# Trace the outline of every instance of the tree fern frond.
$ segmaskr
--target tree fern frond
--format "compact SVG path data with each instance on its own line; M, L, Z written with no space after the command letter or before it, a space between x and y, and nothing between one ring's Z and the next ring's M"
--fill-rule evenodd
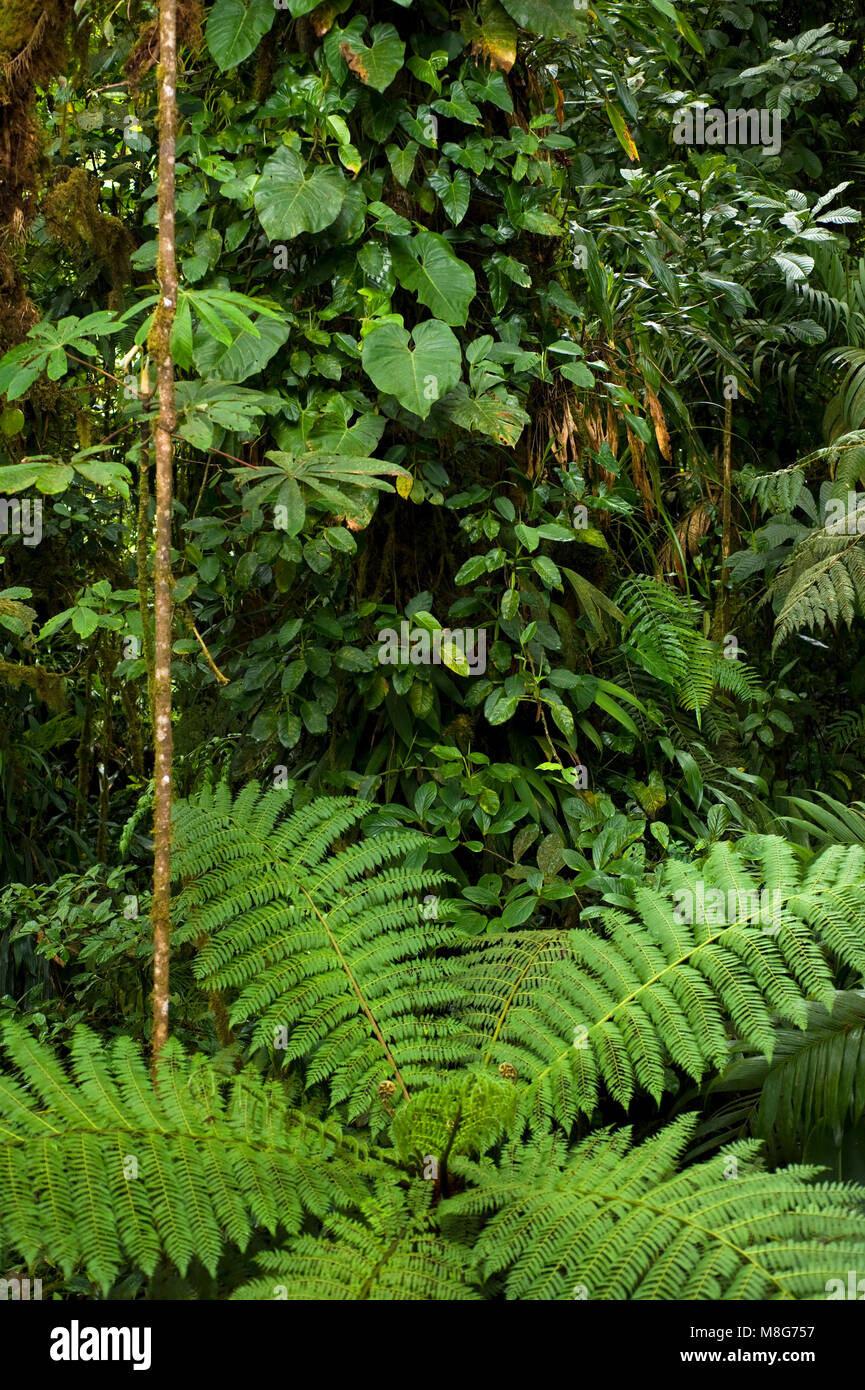
M640 1090L660 1101L671 1062L695 1080L727 1063L729 1025L755 1048L771 1055L776 1015L801 1028L807 1027L807 999L818 998L830 1008L834 993L832 976L818 941L856 969L865 966L861 927L865 914L865 861L824 855L803 873L795 856L778 837L748 836L737 846L717 843L701 865L668 860L660 888L637 887L634 912L603 908L596 910L605 935L586 927L573 931L525 931L475 939L463 949L461 981L469 998L463 1016L486 1061L514 1069L521 1092L521 1114L570 1124L579 1112L592 1113L602 1088L625 1107Z
M755 674L743 663L728 659L696 629L702 615L699 606L657 579L645 575L628 577L619 588L616 599L629 621L625 650L653 676L675 689L681 707L701 714L718 686L745 701L752 697L756 687Z
M188 881L178 905L183 922L176 939L204 940L194 970L210 989L237 991L230 1015L233 1025L255 1020L254 1041L272 1052L279 1046L287 1061L304 1061L308 1083L327 1081L334 1103L348 1099L350 1119L370 1109L383 1082L395 1082L407 1100L411 1087L430 1084L443 1066L472 1059L457 1041L457 1025L446 1012L457 1000L447 963L433 958L436 947L453 940L453 928L424 915L420 896L448 882L446 874L420 868L430 843L424 834L399 828L361 837L347 845L341 842L375 807L349 797L320 797L296 810L291 789L262 791L256 786L254 797L244 788L242 814L226 795L206 792L178 807L175 826L176 872Z
M460 1243L442 1240L432 1207L432 1183L417 1181L405 1192L394 1186L380 1188L357 1216L334 1215L325 1220L322 1237L304 1236L294 1242L289 1250L259 1257L257 1263L267 1272L235 1292L234 1300L283 1299L313 1301L453 1301L480 1300L481 1295L472 1279L474 1260L470 1251Z
M862 614L865 603L865 556L860 537L836 534L822 528L813 531L796 546L790 559L782 568L775 581L773 591L781 602L775 625L774 652L793 634L803 629L822 632L828 624L835 632L843 625L852 626L855 617Z
M190 1063L173 1040L162 1053L157 1084L152 1083L139 1050L125 1037L105 1048L84 1026L75 1030L69 1072L16 1021L2 1028L4 1049L23 1077L23 1084L5 1077L0 1084L0 1178L5 1196L0 1208L0 1251L32 1263L47 1257L68 1275L77 1267L106 1290L125 1264L152 1274L162 1255L184 1273L195 1255L213 1275L226 1239L245 1249L255 1229L299 1231L306 1211L323 1218L334 1206L346 1207L368 1198L371 1179L388 1168L360 1146L288 1107L280 1084L262 1082L251 1070L227 1081L202 1059Z
M817 1170L798 1165L772 1174L763 1171L757 1141L738 1141L715 1159L677 1171L675 1167L698 1117L687 1114L632 1149L629 1129L598 1131L566 1154L551 1138L507 1150L501 1167L460 1160L460 1171L471 1186L442 1205L441 1217L445 1230L449 1219L493 1213L474 1245L484 1276L505 1276L506 1298L537 1300L728 1300L825 1298L828 1279L843 1277L865 1259L865 1221L861 1206L865 1190L850 1185L813 1183Z
M802 1032L779 1028L772 1058L748 1055L747 1048L712 1085L711 1092L748 1092L749 1124L754 1136L771 1141L773 1152L788 1158L802 1152L813 1129L824 1126L838 1132L865 1112L865 993L840 991L835 997L831 1011L815 1001L808 1005L808 1027Z
M743 493L746 499L756 498L764 512L789 513L796 507L805 485L803 460L787 468L760 473L750 465L741 470L739 478Z

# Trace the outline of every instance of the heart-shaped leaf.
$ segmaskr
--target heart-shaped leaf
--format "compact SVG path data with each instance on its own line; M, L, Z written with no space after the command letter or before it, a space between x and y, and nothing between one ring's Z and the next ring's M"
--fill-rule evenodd
M522 410L516 397L510 393L487 392L478 397L470 395L467 387L461 382L442 405L447 417L462 428L486 434L507 447L514 447L523 429L529 422L529 416Z
M437 318L450 325L464 325L467 319L469 306L476 293L475 276L470 267L456 256L445 238L433 232L422 231L412 238L395 238L391 248L394 268L401 285L416 294L418 298Z
M260 336L254 337L250 332L242 331L227 347L210 334L199 336L194 355L195 368L202 376L210 378L218 377L222 381L238 383L259 372L284 344L289 336L290 329L287 323L259 317L254 322Z
M502 0L505 9L521 28L548 39L577 34L582 26L580 22L580 14L573 0ZM582 12L583 24L588 15L588 9Z
M368 47L359 39L352 35L340 43L340 53L352 71L367 85L380 92L387 88L403 65L405 46L394 27L389 24L377 24L371 30L372 45Z
M273 25L276 10L272 0L217 0L210 12L206 27L206 43L212 57L220 70L225 71L234 67L251 54Z
M452 179L441 169L437 169L429 175L429 184L438 195L447 216L454 225L459 225L468 210L471 193L471 186L469 176L465 169L456 168Z
M290 239L304 232L320 232L333 223L339 214L348 185L341 171L330 165L313 166L311 172L296 151L282 146L265 164L254 195L254 202L259 219L270 240Z
M516 28L513 21L496 0L482 0L477 17L467 10L461 17L460 22L463 36L471 43L471 54L492 69L508 73L516 62L517 42Z
M364 341L362 356L364 370L379 389L395 396L404 407L425 419L436 401L454 387L459 379L461 359L459 343L449 327L437 319L430 319L416 327L413 333L414 351L410 346L410 334L398 323L388 322L372 330Z

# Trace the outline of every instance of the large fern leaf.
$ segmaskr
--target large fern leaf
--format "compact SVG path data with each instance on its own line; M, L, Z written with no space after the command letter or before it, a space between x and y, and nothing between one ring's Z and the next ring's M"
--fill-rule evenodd
M320 1216L367 1199L369 1178L388 1169L361 1147L288 1107L280 1084L262 1082L250 1069L226 1082L204 1059L189 1063L174 1040L162 1051L156 1087L137 1047L123 1036L105 1048L87 1028L76 1029L71 1047L71 1076L49 1050L16 1022L3 1025L4 1048L22 1078L0 1076L0 1254L14 1253L30 1265L47 1258L69 1275L78 1268L106 1290L124 1266L134 1266L151 1275L163 1256L184 1273L195 1256L212 1275L227 1241L245 1250L254 1230L297 1232L307 1212Z
M700 714L711 699L716 688L721 688L745 700L752 696L756 687L754 675L743 663L728 659L696 629L702 615L699 606L657 579L645 575L628 577L620 586L615 599L629 620L625 650L653 676L673 688L682 707Z
M829 849L803 872L790 846L778 836L748 836L736 846L717 843L702 865L668 861L659 889L636 888L633 912L604 908L598 913L603 935L587 926L573 931L532 930L474 939L462 956L466 1024L487 1062L514 1071L522 1092L522 1113L571 1123L579 1112L591 1114L603 1089L625 1107L640 1090L659 1100L670 1081L670 1064L696 1079L727 1064L729 1029L767 1056L775 1043L774 1018L779 1016L800 1029L808 1026L807 1000L815 997L831 1008L834 981L825 956L827 950L860 972L865 971L865 854L857 847ZM694 902L701 881L704 896L716 889L735 911L722 925L678 920L685 894Z
M836 632L843 625L850 626L865 608L865 554L860 537L835 534L821 528L813 531L795 547L792 557L780 571L772 590L781 603L776 618L773 652L777 650L792 634L804 630L821 632L828 626Z
M807 1030L779 1029L771 1059L743 1052L710 1087L710 1094L728 1092L745 1093L736 1106L754 1136L771 1142L772 1154L788 1159L805 1151L815 1131L833 1131L841 1138L846 1127L854 1125L865 1112L865 994L848 990L837 995L831 1012L816 1002L809 1004Z
M393 1185L378 1192L357 1215L348 1216L337 1213L325 1221L321 1236L305 1236L294 1242L291 1249L258 1259L265 1272L232 1295L237 1300L372 1301L453 1301L478 1300L482 1296L471 1276L474 1263L470 1250L460 1243L443 1240L431 1206L432 1184L415 1181L407 1193Z
M550 1137L529 1146L512 1146L498 1169L488 1162L459 1161L468 1189L442 1204L442 1223L492 1214L474 1246L485 1278L503 1278L506 1298L526 1300L740 1300L825 1298L828 1279L842 1278L865 1261L864 1189L848 1185L814 1183L818 1169L799 1166L768 1174L762 1168L757 1140L738 1141L713 1160L676 1172L676 1165L698 1118L688 1114L632 1149L629 1129L598 1131L569 1152Z
M357 833L360 821L375 809L374 804L346 797L319 797L296 809L293 788L263 791L252 782L234 800L224 786L178 806L175 825L175 868L187 884L178 907L184 921L176 937L203 941L195 971L210 989L232 991L231 1023L255 1022L254 1041L274 1051L284 1030L283 1059L304 1063L307 1083L327 1081L334 1103L348 1099L350 1119L370 1109L383 1082L398 1087L406 1100L412 1087L430 1084L443 1066L471 1056L456 1040L457 1026L446 1011L457 1000L446 963L435 958L435 948L454 939L452 927L425 916L421 896L445 882L446 874L421 868L430 843L425 835L396 827L371 836Z

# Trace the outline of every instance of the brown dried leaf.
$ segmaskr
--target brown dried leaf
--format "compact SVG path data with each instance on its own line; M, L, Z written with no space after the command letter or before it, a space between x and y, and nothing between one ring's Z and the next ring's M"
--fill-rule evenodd
M364 67L362 55L355 52L347 42L340 43L340 53L350 69L366 84L369 76L368 69Z
M666 461L672 462L672 451L670 438L660 401L651 388L646 386L646 400L653 421L658 448Z

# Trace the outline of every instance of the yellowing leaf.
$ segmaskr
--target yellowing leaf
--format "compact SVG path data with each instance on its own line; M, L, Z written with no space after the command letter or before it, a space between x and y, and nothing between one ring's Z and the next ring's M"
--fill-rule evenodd
M608 116L617 138L630 159L639 162L640 157L636 146L621 112L616 105L607 98L605 102Z
M517 42L516 24L496 0L484 0L477 17L466 11L459 20L463 37L471 44L471 55L492 69L508 73L516 62Z
M404 499L408 499L411 493L413 486L413 480L411 476L405 476L399 475L396 481L396 488L399 495Z
M324 37L332 28L335 18L347 9L351 0L322 0L309 15L309 20L317 37Z

